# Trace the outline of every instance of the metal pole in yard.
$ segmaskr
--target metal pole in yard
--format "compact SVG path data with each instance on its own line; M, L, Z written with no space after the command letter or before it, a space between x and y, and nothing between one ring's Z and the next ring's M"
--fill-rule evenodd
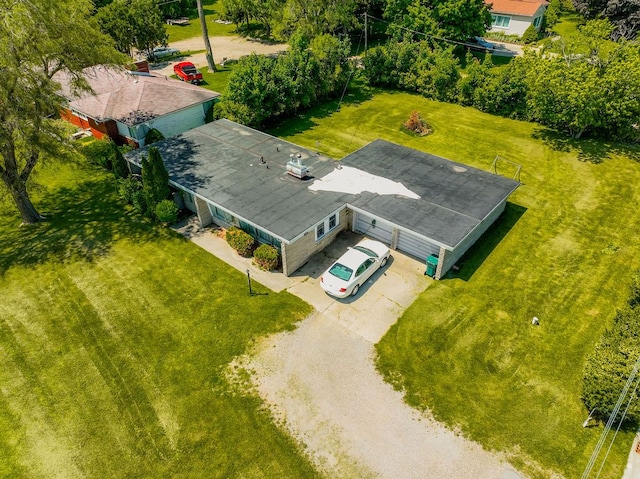
M367 48L368 38L368 24L367 20L368 16L366 11L364 14L364 49L366 53Z
M249 295L251 296L253 295L252 290L251 284L250 271L249 269L246 270L248 281Z

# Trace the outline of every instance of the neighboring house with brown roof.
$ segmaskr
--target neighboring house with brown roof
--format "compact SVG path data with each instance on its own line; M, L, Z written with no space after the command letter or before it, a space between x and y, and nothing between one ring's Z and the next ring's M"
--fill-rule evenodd
M490 31L495 32L502 32L506 34L515 34L521 36L531 24L539 31L542 21L548 2L544 0L484 0L491 7L492 25Z
M79 127L89 131L97 138L108 136L120 145L126 143L136 147L144 147L144 139L150 129L155 128L168 138L204 124L206 115L220 94L200 87L163 76L146 73L131 72L102 66L86 68L83 74L94 92L84 92L78 95L73 95L69 78L60 74L55 78L61 84L61 92L68 102L67 107L61 113L61 117Z

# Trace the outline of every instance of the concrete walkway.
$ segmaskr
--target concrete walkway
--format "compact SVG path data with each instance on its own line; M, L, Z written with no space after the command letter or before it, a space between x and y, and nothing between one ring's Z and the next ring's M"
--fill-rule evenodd
M323 251L315 255L289 278L280 272L266 272L252 264L252 259L239 256L218 233L215 228L199 228L196 219L194 217L177 225L174 229L188 238L193 242L243 273L249 272L252 279L276 292L287 291L305 300L318 311L332 315L334 321L361 336L371 343L376 344L401 314L433 280L424 276L425 267L421 262L398 252L393 252L387 266L373 275L360 289L360 293L355 298L335 299L325 294L319 284L321 274L340 256L351 246L362 239L361 235L349 232L343 232Z

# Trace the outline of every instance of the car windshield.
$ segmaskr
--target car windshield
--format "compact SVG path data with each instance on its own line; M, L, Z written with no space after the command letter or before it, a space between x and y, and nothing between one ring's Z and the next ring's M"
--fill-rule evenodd
M369 256L374 258L378 258L378 254L377 254L373 251L367 248L360 246L356 246L352 249L354 249L363 253Z
M197 71L195 67L193 66L186 66L182 68L185 73L196 73Z
M339 263L335 263L329 270L330 274L344 281L348 281L351 277L353 272L354 271L346 266Z

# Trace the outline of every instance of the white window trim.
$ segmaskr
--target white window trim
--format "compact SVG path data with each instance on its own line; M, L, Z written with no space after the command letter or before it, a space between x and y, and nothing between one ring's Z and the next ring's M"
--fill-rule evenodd
M492 18L492 28L497 28L508 29L510 26L511 17L506 15L494 14L493 15L496 19L500 18L504 18L508 19L506 25L497 25L497 22L494 22Z
M337 212L330 215L326 218L320 223L316 225L314 229L315 231L315 240L319 241L325 237L332 231L336 229L340 223L340 218L338 212ZM334 216L336 221L335 225L331 228L329 227L330 221ZM323 226L323 233L319 236L319 228Z

